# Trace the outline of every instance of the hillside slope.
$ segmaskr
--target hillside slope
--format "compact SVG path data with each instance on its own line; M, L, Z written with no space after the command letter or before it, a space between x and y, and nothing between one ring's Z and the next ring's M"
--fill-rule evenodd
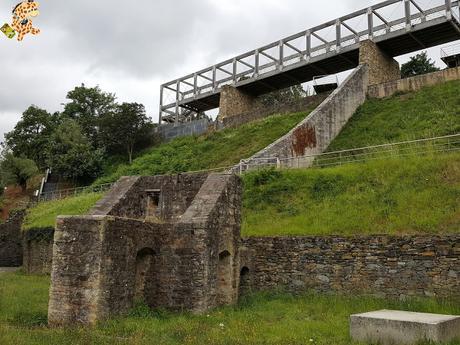
M331 144L327 151L334 151L352 148L369 146L409 140L454 134L460 133L460 80L425 88L417 92L396 95L386 99L371 99L366 101L347 124L340 134Z
M246 124L236 129L229 129L200 136L192 136L179 138L151 149L135 160L132 165L120 165L111 173L98 179L94 185L117 181L121 176L138 175L155 175L227 167L237 164L242 159L247 158L267 146L280 137L288 132L314 109L310 109L305 112L286 115L275 115L262 120Z
M244 178L243 236L316 235L342 235L347 236L371 234L451 233L460 231L460 151L455 153L430 155L422 157L407 157L378 160L322 169L317 168L305 170L265 171L246 174Z

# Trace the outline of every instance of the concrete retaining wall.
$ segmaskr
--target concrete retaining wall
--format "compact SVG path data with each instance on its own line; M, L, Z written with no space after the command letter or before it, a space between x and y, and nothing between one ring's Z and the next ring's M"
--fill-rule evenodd
M362 65L357 68L354 71L340 87L333 92L322 104L298 125L286 135L276 141L246 161L249 166L258 164L261 159L271 158L290 159L282 164L290 167L309 167L312 163L312 159L298 158L307 155L318 154L324 152L355 112L359 106L363 104L366 99L366 94L368 87L368 69L367 65Z
M382 98L389 97L398 92L402 92L417 91L424 87L436 85L455 80L460 80L460 67L456 68L452 68L441 71L399 80L389 82L381 84L370 86L368 92L369 97L374 98Z
M0 267L18 267L22 265L22 250L21 227L25 212L21 211L14 214L4 223L0 225Z
M279 114L281 115L306 111L306 110L323 102L329 95L329 93L317 95L303 98L299 100L285 104L281 104L277 106L265 106L261 105L249 111L240 114L222 118L216 124L217 129L231 128L235 128L244 124L261 119L265 118L272 115Z
M408 296L439 296L460 297L460 234L449 236L410 236L404 237L374 236L350 238L336 237L251 238L242 240L246 262L241 262L241 268L245 267L249 268L250 285L253 290L263 290L284 287L289 291L298 292L312 289L320 292L363 293L398 298Z

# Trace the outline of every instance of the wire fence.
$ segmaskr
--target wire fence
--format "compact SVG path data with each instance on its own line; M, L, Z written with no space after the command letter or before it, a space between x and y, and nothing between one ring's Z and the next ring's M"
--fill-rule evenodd
M239 174L249 171L271 168L285 169L288 168L308 168L315 167L320 168L355 163L399 157L427 155L445 152L460 151L460 134L424 139L357 148L346 150L307 155L296 157L288 157L284 158L280 157L255 158L241 161L238 167Z
M403 157L435 155L452 152L460 151L460 134L386 144L317 154L313 154L296 157L278 157L256 158L241 161L238 165L201 170L189 171L186 173L204 173L231 172L239 174L257 170L270 169L323 168L348 164ZM101 192L105 192L112 188L115 183L109 183L97 186L92 186L61 190L40 195L37 202L56 200L77 196L86 193Z

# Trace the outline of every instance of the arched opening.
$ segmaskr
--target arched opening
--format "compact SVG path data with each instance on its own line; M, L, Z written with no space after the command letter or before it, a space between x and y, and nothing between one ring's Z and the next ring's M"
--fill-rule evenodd
M248 267L243 267L240 272L239 294L241 296L242 296L250 292L251 290L250 271Z
M154 263L154 259L155 253L152 249L148 248L144 248L137 253L136 260L135 290L134 298L138 301L142 301L147 302L148 299L149 287L151 288L153 278L152 274Z
M226 305L232 303L232 259L231 255L228 251L224 251L219 254L219 258L217 278L217 303L220 305Z

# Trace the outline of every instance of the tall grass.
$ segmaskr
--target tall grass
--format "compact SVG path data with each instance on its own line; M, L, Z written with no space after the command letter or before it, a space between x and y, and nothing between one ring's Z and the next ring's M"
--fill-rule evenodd
M350 236L362 234L376 234L447 233L460 231L460 152L439 155L417 156L385 159L321 169L275 171L271 170L251 173L244 176L243 236L316 235L341 235Z
M26 230L33 228L37 228L54 227L57 216L62 215L70 216L75 215L82 215L87 213L103 195L102 193L90 193L59 200L44 202L40 203L32 208L28 209L23 225L23 229Z
M281 292L258 293L245 298L236 306L221 308L203 315L175 314L159 310L151 311L143 307L138 307L125 317L120 317L104 322L93 328L53 329L47 328L46 323L49 278L43 277L26 276L19 274L0 274L0 345L46 345L50 344L69 345L112 345L116 344L143 345L151 344L166 345L231 345L235 344L248 345L277 345L281 344L298 345L312 344L323 345L358 345L350 340L348 330L348 319L351 314L383 309L392 309L449 314L460 314L460 301L453 299L438 300L432 298L412 299L402 302L363 296L322 295L311 293L295 296ZM451 345L460 345L459 341Z
M133 161L132 165L121 165L113 172L97 180L94 185L117 181L121 176L140 175L154 175L211 169L236 165L240 160L251 156L288 132L310 112L306 112L273 116L244 125L238 128L209 133L201 136L192 136L179 138L151 149Z

